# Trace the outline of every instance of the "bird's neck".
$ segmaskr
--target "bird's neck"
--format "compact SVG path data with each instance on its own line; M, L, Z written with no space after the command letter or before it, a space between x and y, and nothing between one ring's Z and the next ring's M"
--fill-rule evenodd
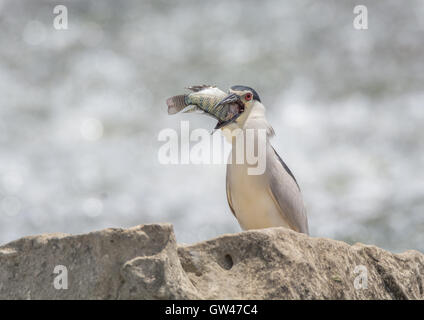
M253 132L256 138L256 140L262 136L262 132L265 132L266 141L268 142L270 138L274 136L274 130L268 122L265 116L265 108L260 102L256 101L255 102L252 107L240 116L235 122L230 124L223 129L223 134L228 142L233 144L240 139L235 139L239 134L243 134L244 138Z
M271 137L274 135L274 131L270 124L268 122L265 115L265 108L260 102L256 101L252 107L244 122L243 123L242 128L245 129L266 130L267 136Z
M270 139L273 136L274 132L266 119L264 106L258 102L255 103L247 114L243 114L244 118L239 117L240 120L233 124L231 130L227 131L226 138L232 145L232 151L230 157L232 166L242 167L246 170L252 170L260 173L251 173L256 175L264 172L263 168L265 168L267 151L271 148ZM248 171L245 172L249 175Z
M239 168L244 174L251 175L262 175L265 171L267 160L266 158L272 148L270 141L270 136L266 126L262 127L246 125L244 128L233 131L232 140L231 139L232 149L229 158L229 165L235 168Z

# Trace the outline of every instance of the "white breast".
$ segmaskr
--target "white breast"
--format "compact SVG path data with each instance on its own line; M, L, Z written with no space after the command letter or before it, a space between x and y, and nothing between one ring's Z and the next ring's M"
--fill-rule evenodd
M290 228L285 215L280 212L280 208L274 201L271 195L270 186L269 175L265 173L261 175L249 175L247 160L242 164L236 164L235 161L229 162L227 169L227 183L228 193L233 210L240 225L244 230L253 229L257 229L281 226ZM233 152L235 152L237 140L232 135L234 129L242 129L245 135L246 130L251 129L265 129L267 133L266 142L267 163L270 157L275 157L274 152L270 144L268 143L269 137L273 135L273 131L265 117L265 107L259 102L255 101L251 109L238 118L238 120L225 128L230 129L224 134L228 141L233 144ZM229 158L232 159L232 152ZM256 146L259 141L255 141Z
M229 164L227 168L228 172L229 184L232 205L237 219L243 230L257 229L280 226L289 227L285 220L284 220L277 207L270 195L267 181L265 175L248 175L247 172L248 165L243 165Z

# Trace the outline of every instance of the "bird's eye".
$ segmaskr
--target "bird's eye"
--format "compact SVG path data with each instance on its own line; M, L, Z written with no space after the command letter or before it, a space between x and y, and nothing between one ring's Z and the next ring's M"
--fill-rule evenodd
M252 94L251 93L247 93L245 96L246 101L250 101L252 98Z

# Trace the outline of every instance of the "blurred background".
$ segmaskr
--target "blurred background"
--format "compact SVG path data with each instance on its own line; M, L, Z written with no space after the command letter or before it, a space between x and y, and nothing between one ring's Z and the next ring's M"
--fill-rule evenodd
M214 84L225 90L236 83L256 88L267 110L268 119L277 133L272 143L294 173L302 189L308 212L311 235L376 245L397 252L409 249L424 250L424 2L419 0L400 1L361 1L368 9L369 30L353 29L353 9L358 1L268 1L258 6L256 1L169 1L15 1L0 0L0 244L23 236L47 232L81 233L109 227L125 227L154 222L173 223L178 241L190 243L241 230L227 205L225 190L225 165L163 165L158 162L159 132L168 127L179 131L181 119L190 121L190 128L212 129L216 123L213 119L198 115L167 115L166 98L184 92L183 87L195 84ZM68 8L68 30L55 30L53 9L59 3Z

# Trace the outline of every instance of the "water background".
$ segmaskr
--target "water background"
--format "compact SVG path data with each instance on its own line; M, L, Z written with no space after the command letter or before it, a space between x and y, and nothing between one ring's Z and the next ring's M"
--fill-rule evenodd
M216 121L199 115L167 116L165 99L194 84L214 84L224 89L235 84L249 85L257 90L267 110L267 117L277 133L272 143L294 173L302 189L308 211L310 230L313 236L373 244L397 252L409 249L424 250L424 1L360 1L368 7L370 29L360 32L352 27L354 1L223 1L82 1L61 1L68 9L68 30L57 31L53 27L55 1L0 1L0 244L23 236L48 232L81 233L108 227L125 227L154 222L172 222L178 241L190 243L241 230L228 207L225 192L225 165L162 165L158 163L159 133L164 127L179 130L181 120L189 120L191 129L200 128L212 129Z

